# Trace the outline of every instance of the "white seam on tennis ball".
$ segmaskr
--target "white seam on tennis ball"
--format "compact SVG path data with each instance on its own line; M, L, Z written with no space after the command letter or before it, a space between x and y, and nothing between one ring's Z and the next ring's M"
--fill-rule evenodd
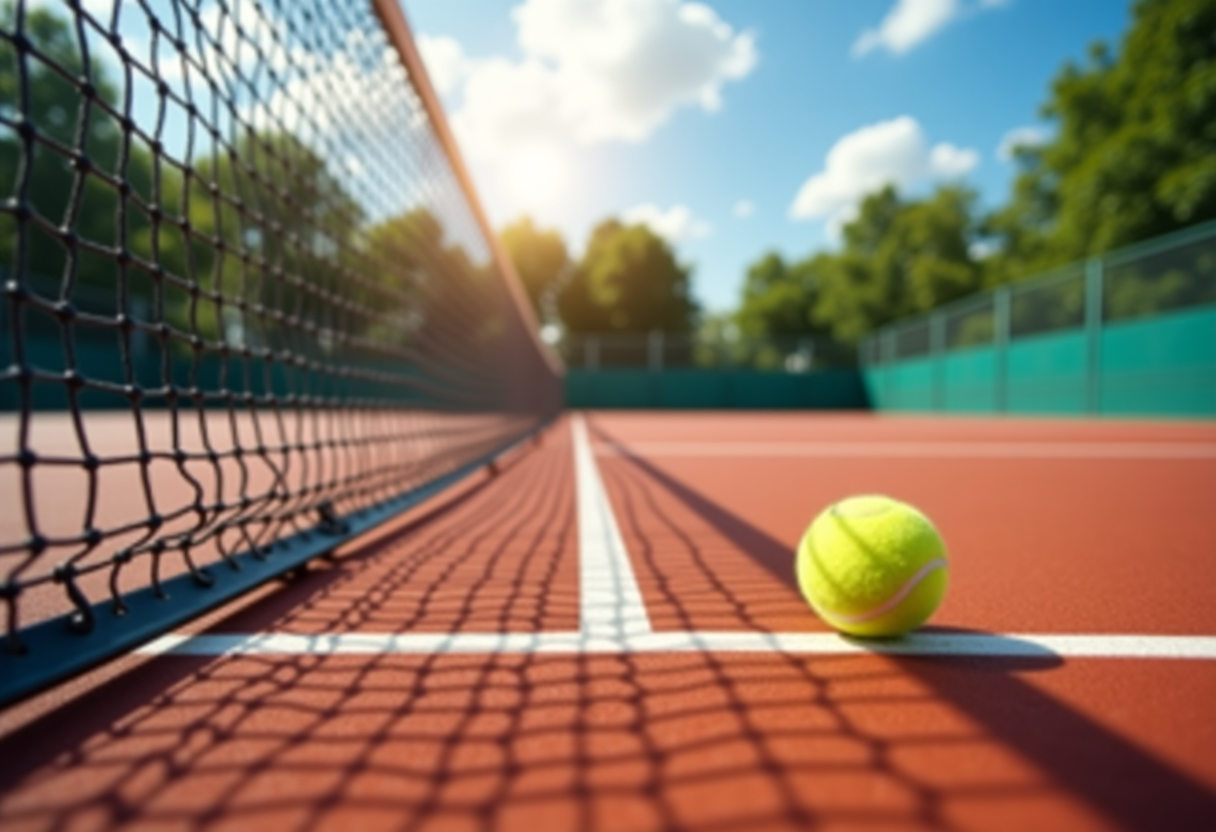
M861 495L847 498L831 506L831 511L834 516L846 519L865 517L875 517L890 511L896 506L896 501L883 495Z
M848 624L854 624L866 622L882 616L896 607L931 573L939 568L944 569L948 567L947 561L943 558L936 558L927 562L912 576L907 580L897 593L878 606L862 613L850 615L841 614L826 610L820 610L824 617Z

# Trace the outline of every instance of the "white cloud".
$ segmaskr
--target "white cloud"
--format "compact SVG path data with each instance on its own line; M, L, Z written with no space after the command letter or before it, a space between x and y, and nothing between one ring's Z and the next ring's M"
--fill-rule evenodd
M976 6L964 6L964 0L897 0L876 28L866 29L853 44L852 53L854 57L861 57L876 49L881 48L896 56L902 55L925 41L957 19L965 15L990 10L1008 5L1011 0L979 0Z
M979 161L979 155L975 150L961 148L948 143L939 143L931 149L929 157L929 176L944 178L960 178L976 167Z
M997 241L989 239L981 239L973 241L969 244L968 249L970 255L973 259L980 260L987 259L999 251L1000 247Z
M1014 158L1016 147L1037 147L1047 142L1050 137L1050 131L1045 127L1032 125L1015 128L1006 132L1000 141L995 155L1000 161L1009 162Z
M652 203L644 203L622 212L622 219L628 224L642 224L647 226L655 233L674 245L684 240L705 237L710 233L710 226L705 222L694 217L689 208L681 204L675 205L665 211Z
M829 225L837 227L851 217L864 196L888 184L904 189L928 180L957 178L973 170L980 160L978 152L946 143L939 143L930 147L918 122L909 115L863 127L840 138L828 152L822 169L804 181L788 211L793 219L829 219Z
M527 0L512 12L523 57L517 61L500 58L468 59L455 41L435 47L435 37L423 54L434 77L462 86L463 98L452 116L453 127L471 156L487 159L506 158L520 146L554 140L587 144L611 141L643 142L681 106L698 106L707 112L720 108L722 86L749 74L758 59L752 34L736 31L705 5L677 0Z
M418 37L418 46L432 82L439 95L445 96L456 90L464 79L468 66L461 44L453 38L444 36L428 36L423 34Z
M464 101L452 114L451 122L463 148L476 159L506 159L523 148L549 143L564 134L563 125L568 116L562 101L562 93L556 76L536 61L517 63L497 58L480 62L476 69L468 73L463 89Z
M944 27L960 12L959 0L897 0L895 5L882 20L878 27L865 30L853 45L853 56L862 56L877 48L883 48L895 55L903 54L925 40Z
M756 210L755 204L750 200L746 199L742 199L735 204L732 210L733 215L738 218L747 218L754 214Z

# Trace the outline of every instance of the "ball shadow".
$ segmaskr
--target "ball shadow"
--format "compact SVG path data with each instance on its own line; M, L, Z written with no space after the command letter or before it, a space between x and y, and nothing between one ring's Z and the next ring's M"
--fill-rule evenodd
M1088 714L1059 700L1024 679L1023 674L1056 671L1070 663L1050 650L1021 639L957 627L925 627L912 636L893 640L853 640L889 661L985 729L991 740L1024 756L1061 787L1103 815L1119 829L1209 829L1216 820L1216 795L1205 784L1103 726ZM598 442L617 448L621 458L648 482L674 496L778 581L798 591L789 547L642 457L633 454L603 428L591 422L588 426ZM917 654L906 649L918 640L947 639L953 636L988 639L992 655Z

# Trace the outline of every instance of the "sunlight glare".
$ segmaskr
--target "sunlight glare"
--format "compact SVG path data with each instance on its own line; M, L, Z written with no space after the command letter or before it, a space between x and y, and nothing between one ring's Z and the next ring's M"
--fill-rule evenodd
M566 167L560 154L551 148L541 145L530 145L513 154L507 162L506 171L506 181L511 192L520 203L532 206L548 204L561 193L566 175Z

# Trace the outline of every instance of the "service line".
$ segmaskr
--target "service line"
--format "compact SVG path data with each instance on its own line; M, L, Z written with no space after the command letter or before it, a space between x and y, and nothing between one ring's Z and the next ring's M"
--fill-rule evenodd
M204 656L232 655L639 654L671 654L697 652L736 652L811 655L867 654L1053 660L1063 657L1216 660L1216 636L1061 634L1001 634L922 631L891 641L851 639L833 633L693 632L654 632L616 519L596 465L583 415L572 418L580 557L580 631L527 633L336 633L301 635L280 633L168 634L140 648L140 653ZM650 456L679 451L683 455L800 455L889 455L892 447L905 448L905 455L944 455L940 449L997 449L1093 449L1098 443L1058 445L1022 443L736 443L727 445L694 443L648 443L627 448L603 444L596 446L600 455L645 451ZM1150 447L1158 450L1185 446L1105 445L1098 448L1132 449ZM1010 451L1007 456L1027 456L1024 450Z
M584 417L580 412L572 420L579 534L580 624L581 634L592 639L614 639L651 633L651 623L614 513L592 454Z
M306 635L266 633L166 635L142 647L140 653L203 656L234 655L408 655L653 654L717 652L806 655L864 654L1046 660L1073 658L1189 660L1216 660L1216 637L1206 636L944 633L920 631L898 639L880 640L851 639L831 633L685 632L655 632L608 638L573 632L513 633L341 633Z
M593 447L596 456L683 457L743 457L892 458L950 458L1099 459L1125 460L1129 459L1216 460L1216 443L1150 442L1045 442L997 441L842 441L742 442L643 442L628 444L598 443Z

